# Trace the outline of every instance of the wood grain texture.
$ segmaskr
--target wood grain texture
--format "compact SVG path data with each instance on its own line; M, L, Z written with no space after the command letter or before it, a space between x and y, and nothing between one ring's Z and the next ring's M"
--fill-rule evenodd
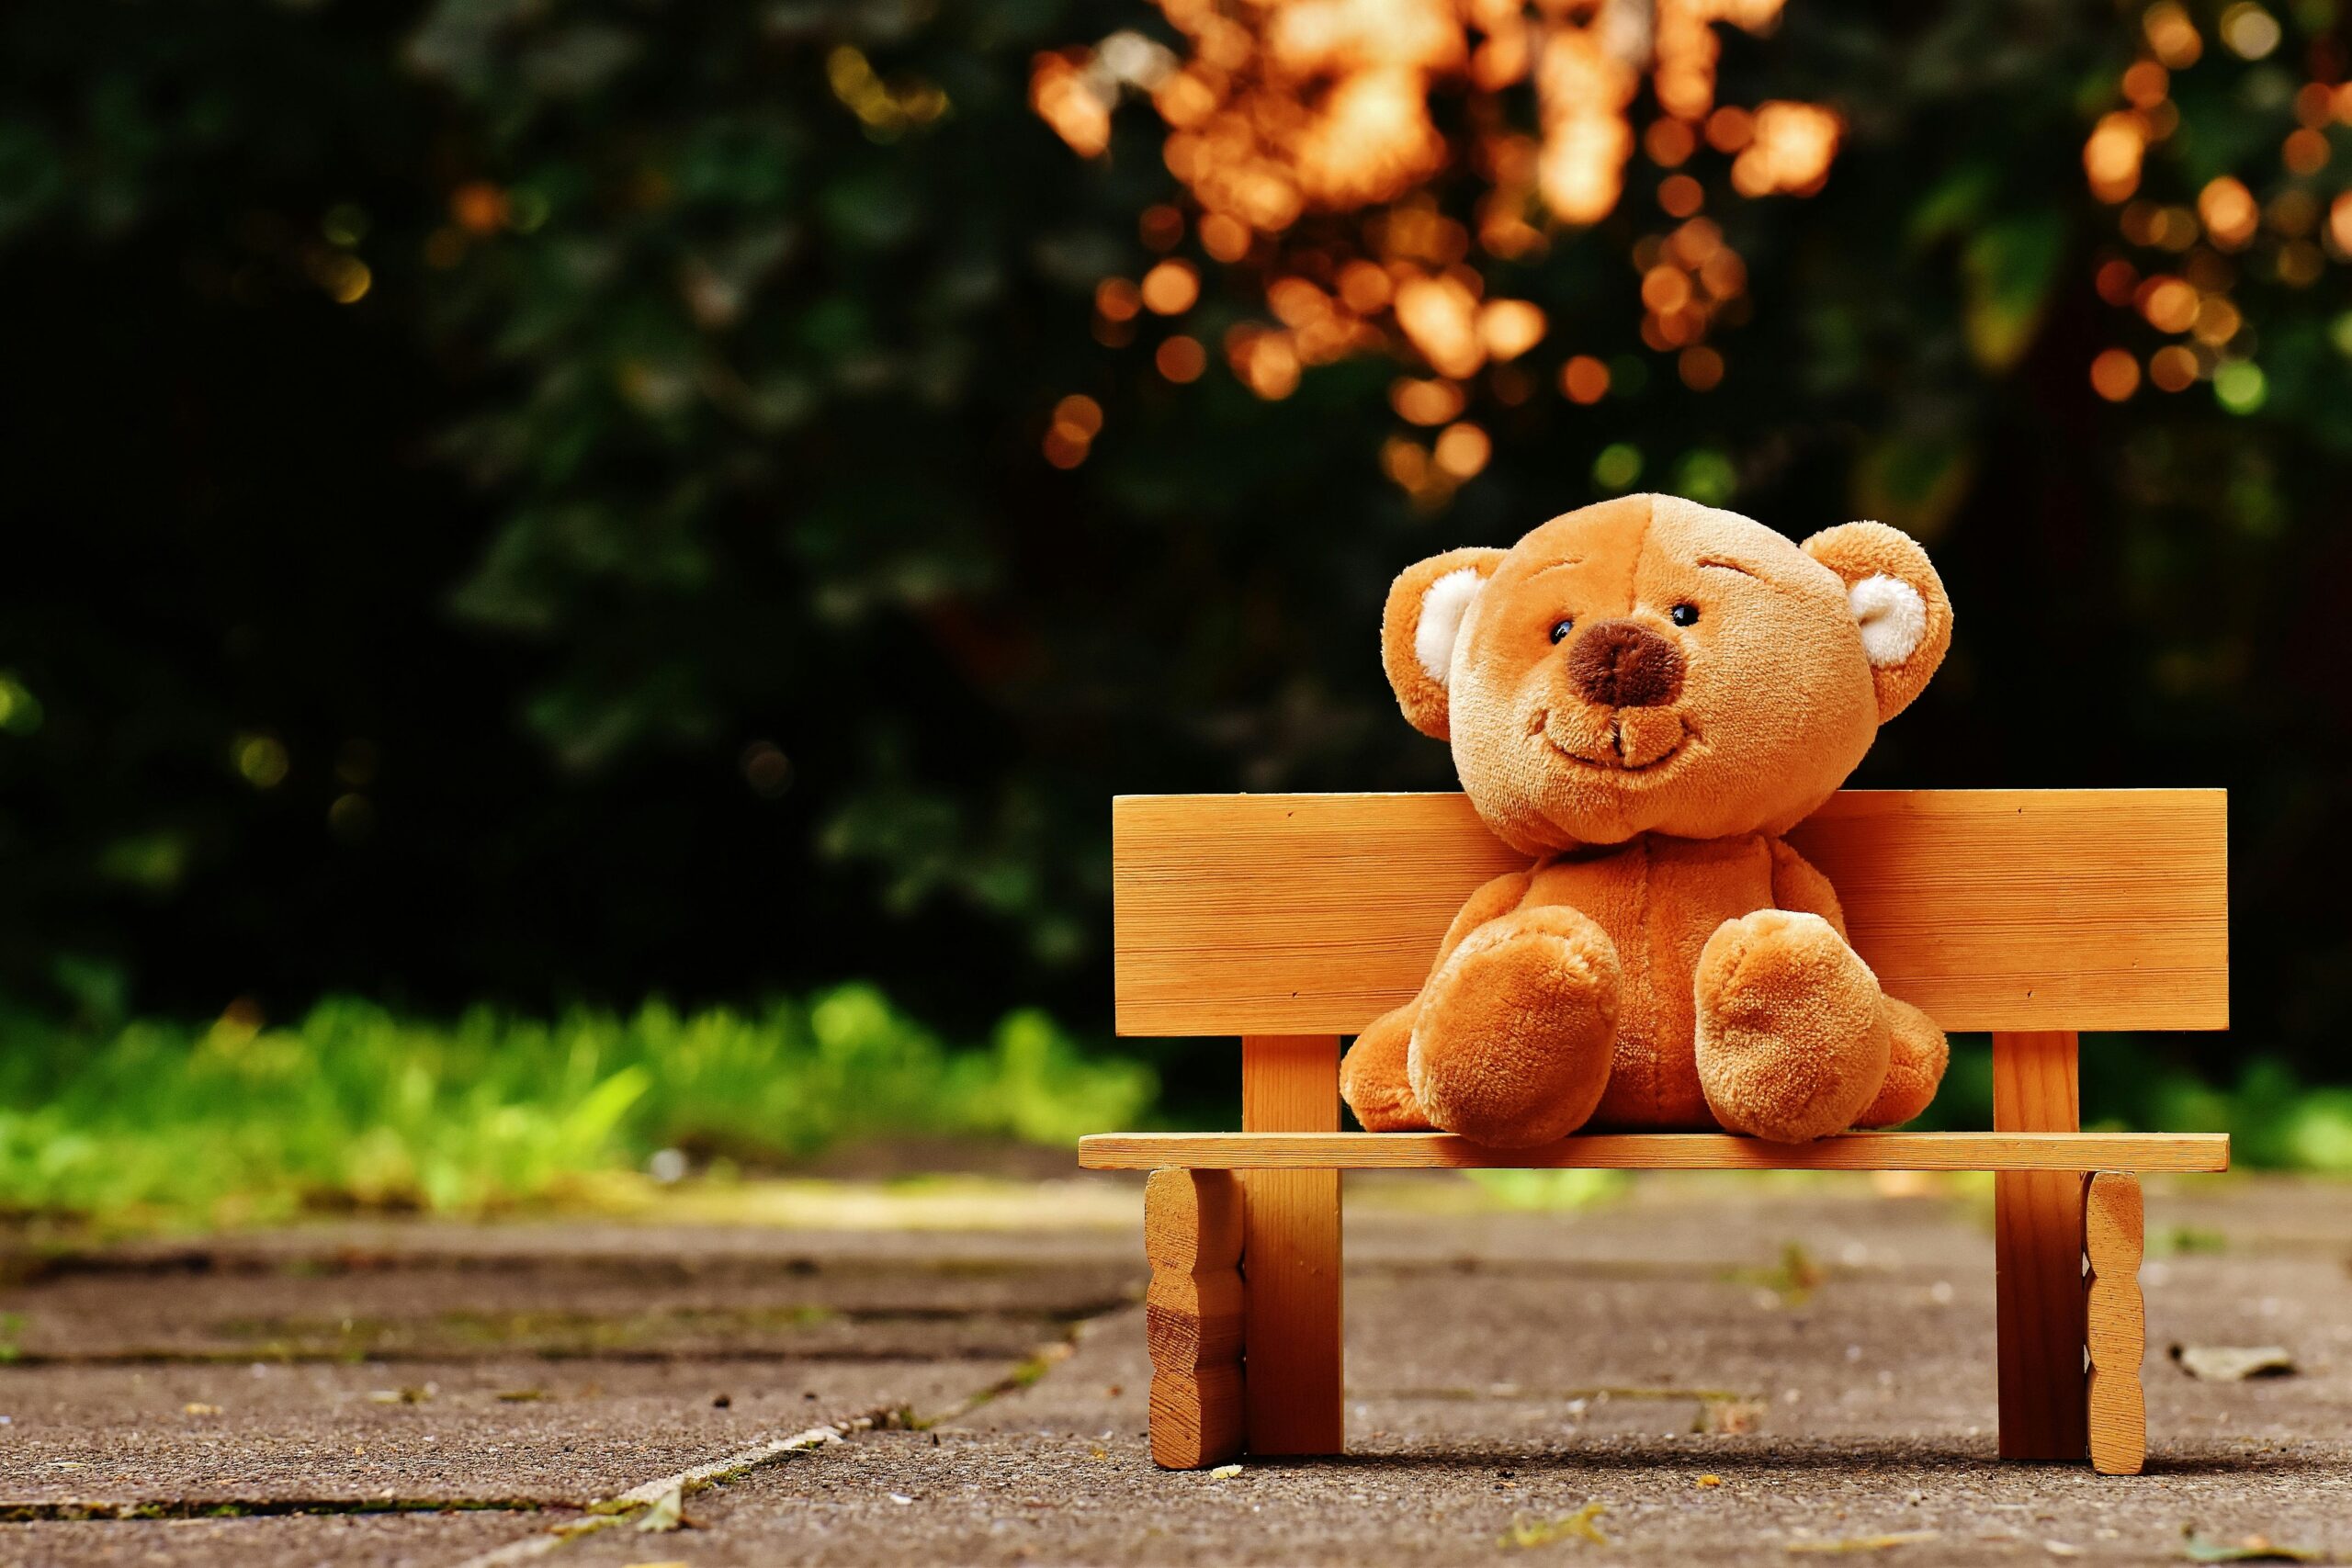
M1186 1372L1153 1371L1148 1396L1148 1422L1153 1461L1165 1470L1194 1470L1226 1462L1243 1451L1245 1388L1242 1367L1227 1364Z
M2006 1171L1996 1176L1996 1315L2000 1456L2006 1459L2080 1461L2086 1453L2084 1301L2082 1288L2084 1175L2078 1171ZM2070 1032L1996 1032L1993 1041L1996 1130L2006 1132L2069 1132L2079 1126L2077 1037ZM2113 1162L2123 1168L2139 1163L2129 1159Z
M1340 1181L1336 1168L1259 1169L1244 1176L1245 1381L1247 1448L1260 1455L1337 1454L1344 1450ZM1243 1040L1243 1122L1246 1130L1334 1134L1339 1124L1339 1039L1327 1035L1249 1037Z
M1243 1193L1238 1180L1222 1173L1212 1175L1200 1168L1154 1168L1146 1187L1146 1254L1154 1269L1187 1273L1238 1267L1243 1246Z
M2145 1171L2220 1171L2229 1168L2229 1136L2211 1134L1855 1133L1793 1146L1723 1134L1585 1134L1534 1148L1492 1149L1446 1134L1107 1134L1080 1139L1080 1165L1091 1169L1152 1169L1171 1165L1201 1169L1518 1168L1937 1170L2072 1172L2120 1168Z
M1230 1268L1204 1275L1155 1269L1147 1289L1147 1340L1155 1368L1172 1371L1195 1371L1204 1367L1241 1362L1244 1342L1244 1285L1238 1271Z
M2146 1415L2141 1374L2145 1350L2144 1303L2137 1278L2143 1253L2144 1212L2140 1182L2135 1175L2104 1171L2092 1176L2086 1189L2084 1225L2086 1256L2086 1335L2088 1364L2086 1410L2089 1451L2094 1470L2106 1474L2137 1474L2145 1466Z
M1923 1007L1949 1031L2220 1029L2227 1026L2226 797L2220 790L1843 792L1790 837L1838 887L1857 948L1891 993ZM1261 1032L1354 1032L1418 991L1448 922L1473 888L1525 863L1492 838L1460 795L1131 796L1114 801L1115 1021L1121 1034L1227 1035Z
M1238 1269L1242 1204L1238 1180L1227 1171L1162 1169L1153 1173L1146 1187L1147 1255L1153 1266L1146 1300L1147 1339L1153 1369L1148 1405L1152 1456L1163 1468L1190 1469L1221 1462L1242 1450L1246 1405L1242 1372L1244 1286Z

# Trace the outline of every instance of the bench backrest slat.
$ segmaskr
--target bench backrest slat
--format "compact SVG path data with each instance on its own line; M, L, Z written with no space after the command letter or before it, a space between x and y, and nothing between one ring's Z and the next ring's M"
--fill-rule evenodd
M1841 793L1790 838L1838 887L1856 947L1891 992L1923 1007L1949 1031L2220 1029L2227 1026L2226 794L2215 789L2116 791L1860 791ZM1471 889L1524 861L1489 836L1460 795L1121 796L1114 805L1116 1024L1121 1034L1352 1033L1418 990L1447 924Z

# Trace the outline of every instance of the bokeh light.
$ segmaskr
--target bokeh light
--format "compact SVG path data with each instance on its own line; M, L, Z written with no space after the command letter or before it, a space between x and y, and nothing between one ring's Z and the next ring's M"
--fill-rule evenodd
M2100 112L2082 148L2086 179L2096 198L2119 205L2117 231L2125 246L2148 254L2107 254L2095 264L2095 289L2108 305L2130 311L2156 333L2190 342L2096 350L2089 377L2097 394L2117 402L2132 396L2143 379L2168 393L2211 379L2220 406L2236 414L2256 413L2267 400L2269 376L2254 355L2262 348L2262 295L2267 286L2307 289L2352 255L2352 191L2312 189L2334 164L2332 136L2352 122L2352 84L2342 80L2347 62L2342 44L2322 28L2290 50L2279 17L2250 0L2221 7L2211 25L2223 51L2209 54L2195 13L2177 0L2157 0L2139 13L2146 52L2121 69L2114 86L2121 106ZM2249 127L2222 142L2197 134L2174 95L2193 80L2199 112L2233 115ZM2267 136L2258 128L2264 116L2276 117Z
M1620 209L1636 153L1659 168L1655 210L1676 227L1634 240L1645 345L1673 359L1682 384L1704 391L1722 380L1725 358L1707 339L1743 315L1747 268L1704 211L1724 199L1811 195L1829 177L1846 128L1827 107L1780 97L1748 107L1716 102L1720 28L1763 35L1778 23L1783 0L1659 0L1656 6L1525 4L1521 0L1158 0L1182 45L1170 52L1127 33L1039 56L1030 76L1031 107L1081 157L1109 153L1115 113L1128 97L1148 100L1161 125L1160 159L1186 197L1146 210L1138 236L1163 257L1136 285L1107 278L1095 290L1096 338L1114 347L1132 342L1136 308L1182 317L1201 300L1204 280L1182 250L1242 271L1272 318L1227 329L1222 354L1229 371L1261 398L1289 397L1306 368L1361 354L1397 354L1427 373L1398 380L1390 402L1405 426L1446 429L1437 451L1403 434L1382 447L1382 468L1418 502L1430 503L1487 465L1468 462L1472 429L1491 455L1487 427L1464 420L1474 400L1514 407L1550 386L1572 403L1598 402L1620 378L1589 354L1507 369L1541 350L1554 325L1539 304L1490 288L1487 264L1538 257ZM1152 350L1155 369L1184 379L1165 342Z
M2123 402L2135 393L2141 382L2141 371L2137 359L2126 350L2112 348L2100 352L2092 362L2090 378L2094 389L2100 397L2111 402Z

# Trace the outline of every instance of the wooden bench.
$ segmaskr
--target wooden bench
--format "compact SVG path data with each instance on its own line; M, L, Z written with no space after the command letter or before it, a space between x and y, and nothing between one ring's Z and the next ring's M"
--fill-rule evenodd
M1992 1032L1996 1129L1987 1133L1864 1133L1790 1147L1720 1134L1579 1135L1534 1150L1493 1151L1448 1135L1341 1133L1340 1042L1419 990L1442 931L1470 890L1522 861L1491 837L1459 795L1125 796L1114 805L1116 1028L1123 1035L1240 1037L1243 1133L1107 1134L1080 1140L1082 1167L1152 1170L1146 1197L1153 1457L1170 1469L1214 1464L1237 1454L1329 1455L1343 1451L1340 1170L1440 1168L1986 1170L1996 1174L1999 1452L2003 1459L2083 1461L2109 1473L2136 1473L2144 1460L2140 1172L2225 1170L2225 1135L2079 1132L2077 1031L2215 1030L2227 1025L2226 829L2222 791L1847 791L1791 836L1839 890L1855 945L1892 993L1925 1008L1948 1032Z

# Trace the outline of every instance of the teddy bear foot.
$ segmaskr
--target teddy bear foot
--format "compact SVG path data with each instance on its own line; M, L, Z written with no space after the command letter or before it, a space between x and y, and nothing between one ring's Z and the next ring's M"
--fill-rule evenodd
M1883 1006L1890 1027L1891 1055L1889 1070L1880 1092L1855 1120L1858 1126L1875 1128L1895 1126L1919 1116L1932 1100L1948 1064L1949 1049L1945 1034L1921 1009L1892 998L1883 998Z
M1340 1066L1341 1096L1365 1130L1377 1133L1430 1130L1430 1125L1411 1086L1407 1065L1412 1029L1420 1010L1419 999L1374 1020L1350 1048Z
M1723 923L1707 942L1695 974L1696 1066L1709 1108L1726 1129L1778 1142L1803 1142L1847 1130L1872 1102L1889 1075L1891 1028L1875 977L1833 927L1815 914L1768 909Z
M1430 1124L1496 1147L1523 1147L1549 1142L1573 1132L1590 1117L1607 1084L1612 1056L1621 976L1615 947L1597 923L1570 908L1548 907L1518 910L1485 923L1466 937L1424 987L1408 1053L1407 1075Z

